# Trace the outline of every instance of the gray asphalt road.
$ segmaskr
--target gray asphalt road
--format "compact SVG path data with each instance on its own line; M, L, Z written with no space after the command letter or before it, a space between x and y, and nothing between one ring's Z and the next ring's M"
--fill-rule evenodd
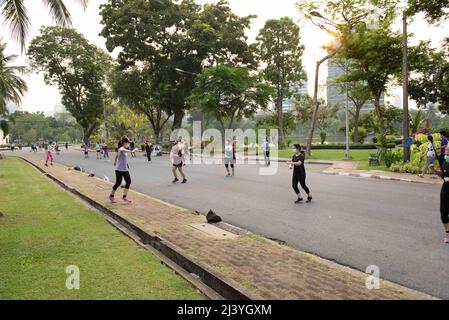
M259 176L257 165L238 165L235 178L226 178L224 168L220 166L192 165L185 167L189 182L184 185L173 185L168 158L157 158L150 164L141 156L130 161L132 188L171 203L204 213L212 208L227 222L267 237L282 240L294 247L363 271L371 264L380 267L380 277L444 298L449 298L449 246L442 243L443 234L439 214L439 196L440 186L325 175L320 173L322 166L308 165L308 184L314 196L314 203L294 205L295 196L290 186L291 174L285 164L279 164L278 174L271 176ZM67 165L79 165L89 170L94 169L97 176L107 175L113 181L114 171L112 163L94 159L92 155L89 160L84 160L80 151L70 151L57 157L57 161Z

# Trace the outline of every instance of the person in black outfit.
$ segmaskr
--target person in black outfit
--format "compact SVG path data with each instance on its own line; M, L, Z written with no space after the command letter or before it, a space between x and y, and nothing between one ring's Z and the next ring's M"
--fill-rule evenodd
M148 162L151 162L152 145L149 141L146 141L145 144L145 150L148 160Z
M292 158L292 161L288 163L290 169L293 169L292 186L294 190L298 197L295 203L299 203L303 201L303 199L301 196L300 191L298 187L298 182L307 194L307 202L312 202L312 196L310 191L306 184L306 173L304 164L305 158L304 154L300 145L295 143L295 153Z
M443 179L443 184L440 195L440 209L441 219L444 226L445 232L445 236L443 240L444 242L449 244L449 148L445 148L444 161L441 167L441 171L435 169L433 163L430 168L439 176Z

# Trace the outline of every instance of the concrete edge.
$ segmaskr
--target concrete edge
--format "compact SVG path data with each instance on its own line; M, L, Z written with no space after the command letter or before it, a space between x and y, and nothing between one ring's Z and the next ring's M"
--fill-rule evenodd
M439 183L436 182L432 182L415 180L406 178L400 178L382 175L377 174L365 173L353 173L341 171L333 171L325 170L321 172L326 175L351 176L349 177L352 177L369 179L384 180L402 182L421 184L435 185Z
M57 184L66 191L70 192L100 212L105 216L107 221L113 221L120 226L120 232L123 228L133 236L133 240L137 240L146 247L148 246L152 248L166 259L169 267L174 264L182 270L191 275L195 275L205 285L215 291L219 295L210 295L214 298L222 297L229 300L262 300L262 298L249 292L233 280L225 278L223 275L219 274L206 265L200 262L196 262L185 254L181 249L157 235L144 230L136 224L132 223L101 204L83 194L74 188L66 184L26 158L19 157ZM190 278L186 279L199 290L204 289L195 285L198 283ZM203 292L205 295L209 292ZM186 273L182 272L181 276Z

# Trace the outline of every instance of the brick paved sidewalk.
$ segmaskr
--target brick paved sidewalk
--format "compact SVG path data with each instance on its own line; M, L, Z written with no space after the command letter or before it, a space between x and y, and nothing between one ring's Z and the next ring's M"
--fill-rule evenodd
M298 251L250 233L223 240L195 228L191 225L205 222L205 218L131 190L130 197L133 201L132 205L116 204L112 205L107 201L111 184L97 178L88 178L86 174L75 171L70 171L64 166L56 164L52 167L44 167L41 157L32 155L24 155L28 160L41 167L55 177L96 201L103 204L117 214L143 229L155 234L177 247L188 257L204 264L225 278L233 280L254 296L264 299L429 299L433 297L383 280L379 290L367 290L365 284L367 275L363 273L334 263L309 254ZM117 195L120 203L120 189Z

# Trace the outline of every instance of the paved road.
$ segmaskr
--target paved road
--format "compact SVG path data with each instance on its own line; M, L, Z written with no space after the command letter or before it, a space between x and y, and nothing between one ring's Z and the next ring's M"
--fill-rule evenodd
M308 165L308 184L314 196L314 203L294 205L295 196L290 187L291 172L281 163L278 172L275 176L260 176L256 165L237 166L235 178L225 178L223 166L190 165L186 167L189 182L185 185L173 185L168 158L157 158L149 165L142 156L130 161L131 173L133 181L132 188L171 203L204 213L212 208L227 222L267 237L282 240L294 247L364 271L369 264L379 266L381 277L443 298L449 298L449 246L442 243L442 228L439 215L439 186L326 175L319 173L324 167L317 165ZM92 158L85 160L79 151L70 151L57 157L57 161L67 165L78 165L89 170L94 169L97 176L107 175L113 180L114 171L112 163Z

